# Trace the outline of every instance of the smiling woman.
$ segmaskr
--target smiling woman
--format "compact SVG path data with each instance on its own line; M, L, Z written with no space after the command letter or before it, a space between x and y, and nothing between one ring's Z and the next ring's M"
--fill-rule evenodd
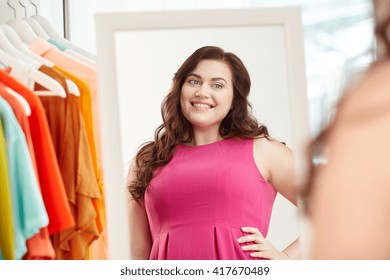
M138 152L128 175L130 227L132 259L286 259L299 257L297 240L282 252L278 250L266 239L274 200L278 191L295 205L297 200L293 177L293 163L291 150L279 142L271 138L266 127L258 123L251 113L248 98L251 82L248 72L240 59L234 54L213 46L207 46L198 49L184 62L174 75L172 88L162 104L163 124L156 129L154 140L145 144Z
M174 237L185 227L174 226L175 220L170 215L175 212L190 226L185 229L192 233L190 224L201 231L207 230L205 242L198 255L189 250L181 255L167 254L167 258L241 258L244 251L253 249L241 246L236 238L245 235L263 236L274 245L278 252L283 251L299 236L296 201L293 185L300 176L300 172L292 172L292 156L289 147L294 150L294 163L298 163L309 133L303 55L303 41L299 8L268 8L266 9L194 11L101 14L97 16L100 88L102 109L102 136L105 173L107 217L110 257L114 259L129 259L131 250L132 258L156 258L166 237L169 249L182 239ZM129 162L139 150L139 144L153 140L145 152L159 145L145 162L156 167L154 173L133 161L128 186L143 167L149 176L141 176L144 183L137 188L138 202L131 196L130 216L127 207L124 179L129 170ZM214 244L231 244L229 254L210 255ZM232 55L213 47L213 56L203 56L208 48L202 46L217 46L236 55ZM164 215L166 227L160 227L153 213ZM166 125L154 139L153 132L162 122ZM267 136L265 127L256 122L254 116L262 123L267 124L271 137ZM167 176L170 167L175 167L178 175ZM231 219L231 229L225 226L227 217ZM223 98L228 94L232 95L231 104ZM241 257L230 254L232 247ZM242 199L247 199L249 203L242 207ZM160 114L162 99L164 104L163 115ZM294 171L300 171L300 165L294 165ZM201 222L206 212L209 220ZM286 146L272 138L287 142ZM170 188L178 183L182 188ZM135 215L133 207L140 207ZM185 161L178 164L174 158ZM138 229L146 228L143 235ZM225 242L228 235L232 242ZM185 241L191 243L200 238ZM268 258L277 258L282 255L275 255ZM240 221L232 219L243 216ZM214 235L221 238L210 239ZM246 252L244 257L252 257ZM164 145L159 137L168 144Z
M192 73L188 74L181 90L181 108L184 116L193 126L193 133L195 137L192 141L191 145L200 145L222 139L222 136L219 135L219 127L222 121L228 113L232 106L233 98L233 94L232 75L228 64L221 61L207 59L203 59L198 64ZM197 53L203 53L200 49ZM210 52L213 48L209 48Z
M186 119L192 123L194 131L194 135L202 135L202 139L193 139L192 145L199 145L221 139L218 132L220 124L232 107L233 95L232 75L228 64L219 61L207 59L200 61L196 68L194 69L194 73L190 73L184 83L182 88L181 99L181 104L182 112Z

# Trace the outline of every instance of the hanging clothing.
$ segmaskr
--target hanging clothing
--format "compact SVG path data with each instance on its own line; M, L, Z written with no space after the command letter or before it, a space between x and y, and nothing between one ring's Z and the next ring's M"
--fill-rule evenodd
M36 175L38 176L38 174L34 152L33 144L31 136L29 122L28 123L28 118L25 113L23 108L18 99L10 93L8 91L5 85L1 83L0 84L0 96L2 96L7 102L11 107L19 124L23 131L28 147L30 155ZM39 180L37 176L38 183L39 185Z
M21 259L27 251L26 243L28 239L37 233L43 227L47 226L49 222L48 217L42 197L39 191L39 187L36 178L35 172L33 168L26 141L21 129L10 106L0 97L0 113L3 123L4 134L6 142L8 166L10 183L13 219L14 223L15 255L15 259Z
M92 107L92 99L90 87L85 82L61 68L55 65L53 68L43 66L38 69L44 73L55 79L59 82L66 88L64 78L68 79L75 83L79 89L80 93L79 102L80 100L80 108L85 125L92 161L95 174L99 189L101 195L99 199L93 199L93 204L95 208L96 216L96 225L100 234L99 239L92 243L92 250L90 258L97 259L108 259L107 237L101 235L105 222L104 194L102 174L98 161L95 136L94 130L95 126L93 122Z
M0 83L0 94L10 105L23 131L28 147L30 155L33 165L36 176L37 182L41 191L38 172L30 130L28 118L25 114L21 104L16 98L7 91L4 85ZM22 259L40 259L47 260L54 259L54 251L49 235L47 227L45 227L40 229L40 232L36 234L27 240L27 253Z
M66 90L64 91L68 91L68 85L67 85L65 77L59 72L54 69L54 68L44 65L42 65L38 70L44 74L46 74L46 75L60 83L60 85ZM34 91L49 90L44 87L43 86L36 83L34 86Z
M80 91L80 108L85 125L90 151L92 158L93 166L101 195L101 198L93 201L97 216L96 220L99 232L101 232L105 224L104 192L102 173L101 167L99 163L96 140L95 137L95 125L93 119L92 96L90 88L87 83L75 76L61 68L57 66L54 66L54 69L60 72L67 78L73 81L78 87Z
M23 130L31 160L35 168L35 178L43 200L47 209L48 225L41 228L25 241L27 250L22 259L90 259L92 244L100 244L108 259L106 238L99 238L104 231L105 226L104 189L101 156L99 108L97 92L97 81L96 62L66 48L59 50L62 46L53 47L39 36L32 42L30 50L59 66L48 67L40 63L28 64L23 61L11 68L9 76L5 71L0 73L0 81L20 94L28 102L31 109L31 116L23 115L22 105L14 93L0 95L6 98ZM63 92L62 87L68 95L65 99L55 96L37 95L39 91ZM68 93L79 90L80 98ZM53 78L58 84L48 80L41 73ZM36 80L49 88L38 85ZM53 44L57 43L53 40L49 40Z
M70 57L64 53L61 52L58 48L44 40L42 38L36 37L31 43L29 47L32 51L41 56L52 62L66 71L76 76L88 84L91 90L93 106L93 114L94 122L96 125L95 134L95 138L97 142L97 146L99 159L101 155L100 130L99 103L97 81L97 73L96 69L88 65Z
M14 226L12 214L11 189L9 180L6 144L3 129L2 120L0 117L0 259L11 260L15 259L15 255L14 252L15 248L14 239Z
M30 78L31 74L30 73L31 71L35 71L36 69L35 67L26 63L22 61L18 60L18 67L14 67L10 68L10 75L16 79L20 83L27 87L27 88L32 89L34 85L34 81Z
M97 68L97 65L95 61L71 49L65 47L55 40L51 38L50 38L46 41L55 46L61 51L65 53L71 57L75 59L92 67Z
M38 160L37 165L43 200L49 217L49 222L48 229L50 234L56 233L74 226L75 223L68 204L64 186L57 162L52 140L51 139L50 133L43 106L38 96L36 95L3 70L0 69L0 81L20 94L28 101L31 109L31 115L28 117L31 130L31 134L33 142L35 156Z
M101 199L94 199L93 203L97 214L96 219L96 223L100 234L98 240L94 241L91 246L91 251L90 258L95 260L98 259L108 259L108 240L104 229L105 225L105 214L104 191L102 172L98 157L96 140L95 137L95 125L93 119L92 93L88 84L74 75L57 66L54 66L55 69L63 74L67 78L73 81L78 87L80 91L80 106L86 129L94 169L101 195Z
M57 259L88 259L88 249L93 241L97 239L99 234L96 224L96 213L92 201L100 198L100 194L95 174L93 168L84 122L81 116L78 97L68 93L66 98L47 96L41 96L40 98L44 107L58 160L68 199L76 224L74 228L63 231L53 236L53 242Z
M102 200L104 196L104 190L101 167L102 166L101 157L100 129L99 109L97 85L97 76L96 69L74 59L63 53L62 53L57 47L38 37L31 42L29 49L56 64L55 69L63 72L66 71L68 75L70 74L87 84L91 93L92 105L92 111L90 114L86 113L83 114L86 120L86 124L89 128L94 123L95 124L93 128L94 136L95 141L90 141L90 143L96 142L96 150L97 154L96 159L98 161L100 168L95 168L98 179L99 187ZM100 233L102 230L105 222L104 209L104 201L103 200L95 202L95 208L100 209L98 211L97 222ZM82 107L83 113L90 109L88 98L89 98L86 93L82 96ZM89 90L83 90L84 86L80 86L80 90L87 93ZM93 145L91 155L95 156ZM88 120L92 116L93 122ZM78 83L76 79L74 83ZM88 139L92 139L91 135Z

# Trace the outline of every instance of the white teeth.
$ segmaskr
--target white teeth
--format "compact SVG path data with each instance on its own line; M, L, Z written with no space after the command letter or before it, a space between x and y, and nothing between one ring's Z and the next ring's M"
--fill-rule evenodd
M192 105L199 108L210 109L211 107L211 106L206 104L195 103Z

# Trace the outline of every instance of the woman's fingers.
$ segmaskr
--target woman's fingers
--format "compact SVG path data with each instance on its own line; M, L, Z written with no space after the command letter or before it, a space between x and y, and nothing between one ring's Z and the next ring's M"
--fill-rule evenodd
M237 240L239 243L250 242L261 243L265 241L265 239L259 230L259 229L251 227L244 227L240 229L246 233L252 233L249 235L243 236L237 239Z
M270 252L266 251L258 251L250 253L250 256L253 257L259 258L272 259Z
M253 242L255 243L241 246L243 251L251 251L250 255L251 257L269 259L287 259L287 255L282 252L278 251L268 240L264 238L258 228L250 227L243 227L242 230L243 232L248 234L237 239L238 243Z
M262 244L253 244L249 245L245 245L240 247L245 251L263 251L268 249L266 245Z
M240 247L244 250L242 251L250 251L250 256L253 257L260 258L273 259L273 257L274 253L272 249L274 248L268 244L253 244L251 245L247 245Z
M262 238L263 236L259 230L258 228L250 227L242 227L241 229L243 232L257 234L261 236Z

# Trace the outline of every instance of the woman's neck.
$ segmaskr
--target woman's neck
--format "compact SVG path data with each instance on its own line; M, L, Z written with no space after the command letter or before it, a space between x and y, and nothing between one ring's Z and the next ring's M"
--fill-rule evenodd
M210 129L194 128L193 138L190 145L195 146L204 145L212 143L220 140L224 138L219 134L219 129L214 129L212 130Z

